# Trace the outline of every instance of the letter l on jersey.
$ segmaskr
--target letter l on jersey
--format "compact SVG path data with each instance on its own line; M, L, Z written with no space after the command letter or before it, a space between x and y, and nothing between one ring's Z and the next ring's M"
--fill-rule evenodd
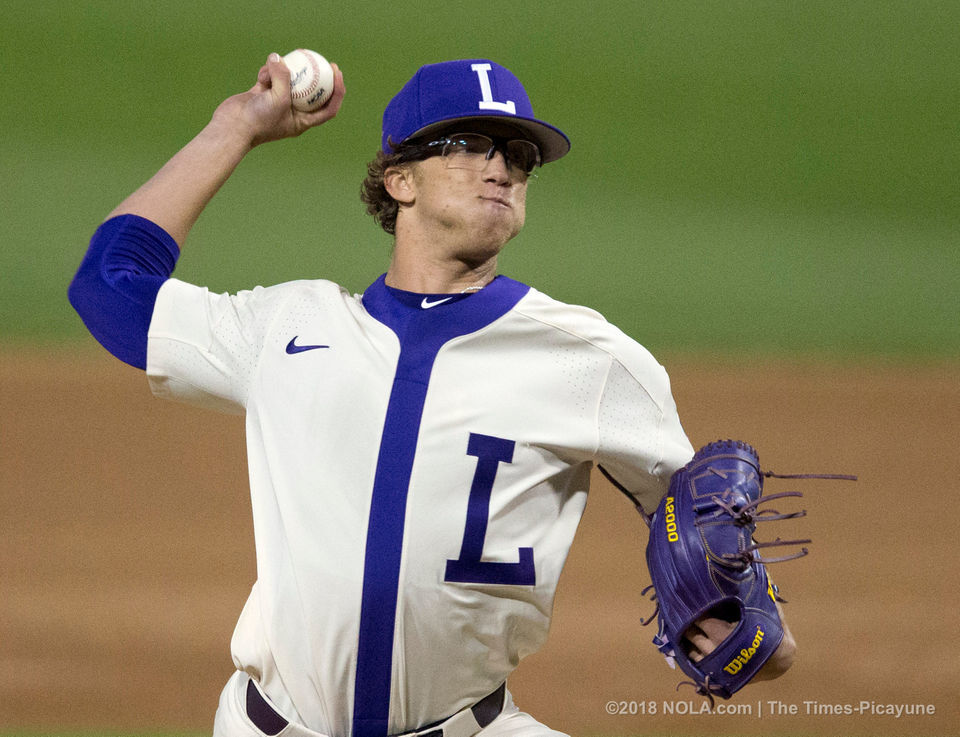
M534 586L536 582L533 548L527 547L518 548L518 562L481 561L489 514L490 500L499 463L512 463L515 441L475 433L470 433L467 454L478 458L468 502L467 519L460 555L456 560L447 559L444 581L451 582Z

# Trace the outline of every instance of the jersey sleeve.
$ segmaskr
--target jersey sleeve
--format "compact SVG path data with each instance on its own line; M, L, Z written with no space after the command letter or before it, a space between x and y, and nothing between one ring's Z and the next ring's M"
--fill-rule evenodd
M283 285L267 288L260 287L235 294L215 294L204 288L171 278L159 289L148 336L147 353L147 375L153 395L237 415L245 410L251 379L257 366L268 327L282 304Z
M633 498L647 514L654 509L668 489L671 476L693 456L693 449L682 427L666 371L640 345L636 344L612 360L601 397L598 415L598 445L597 462L612 480Z
M68 298L90 332L113 356L142 370L146 364L147 334L157 293L173 271L180 252L175 240L158 225L142 217L128 214L106 220L94 233L84 258L69 287Z

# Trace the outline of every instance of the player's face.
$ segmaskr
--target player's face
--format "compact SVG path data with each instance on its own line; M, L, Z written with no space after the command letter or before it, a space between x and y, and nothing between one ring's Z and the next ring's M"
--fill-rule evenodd
M519 166L508 162L502 151L498 150L488 157L483 153L461 153L454 156L432 156L414 164L412 171L415 199L411 213L422 224L476 250L480 258L497 253L502 246L519 233L524 224L528 174Z

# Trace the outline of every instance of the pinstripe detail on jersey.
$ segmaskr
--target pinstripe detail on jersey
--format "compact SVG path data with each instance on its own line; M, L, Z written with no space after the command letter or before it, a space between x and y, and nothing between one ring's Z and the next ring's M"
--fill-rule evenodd
M401 348L385 419L374 481L366 541L354 696L353 737L385 737L389 732L392 661L407 495L418 439L420 422L434 361L441 347L451 339L477 331L506 314L529 290L528 286L500 276L485 288L466 299L451 302L438 309L424 310L407 306L393 296L382 275L363 295L363 305L370 315L393 330L400 342Z

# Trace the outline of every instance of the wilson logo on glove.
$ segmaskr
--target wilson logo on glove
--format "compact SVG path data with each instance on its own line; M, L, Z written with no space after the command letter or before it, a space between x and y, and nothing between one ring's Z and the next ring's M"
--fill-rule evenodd
M724 670L731 674L735 674L739 672L744 665L751 660L762 643L765 634L762 629L758 626L754 639L750 648L741 649L740 654L724 667Z

